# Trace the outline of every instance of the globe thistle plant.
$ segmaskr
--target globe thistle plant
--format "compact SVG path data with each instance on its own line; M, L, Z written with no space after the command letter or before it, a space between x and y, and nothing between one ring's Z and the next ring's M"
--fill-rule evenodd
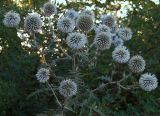
M57 9L55 4L51 2L48 2L43 5L43 10L46 16L51 16L52 14L56 14L57 13Z
M39 13L33 13L29 14L25 19L24 24L24 30L27 32L39 32L37 31L41 30L42 25L42 21L39 15L37 14Z
M75 27L75 23L74 20L71 19L67 17L63 17L59 19L57 24L57 28L64 33L72 32L73 31Z
M65 97L68 98L69 97L73 97L71 96L76 95L77 91L77 84L71 80L69 79L67 80L63 80L60 84L59 89L59 93Z
M74 20L77 19L78 15L78 14L75 10L71 9L67 11L65 15L65 16Z
M132 37L132 32L130 28L120 28L117 33L118 33L118 36L125 41L130 40Z
M105 14L106 15L103 15L101 19L102 23L111 28L112 27L114 27L115 23L115 17L113 15L109 15Z
M132 72L136 73L139 73L144 71L146 65L145 61L142 56L136 55L137 56L133 56L129 61L128 66L129 64L129 68Z
M128 61L130 58L130 53L126 47L124 46L118 46L118 48L117 46L113 52L112 51L112 56L113 60L119 63L124 63L128 62Z
M158 81L155 75L150 73L146 73L142 75L141 76L139 80L139 84L141 88L145 91L151 91L157 88L158 84Z
M102 50L109 49L111 45L112 41L110 33L100 32L102 33L97 34L94 40L94 43L97 49Z
M82 15L78 16L76 23L77 28L83 31L86 31L87 32L92 30L94 26L94 22L91 16L87 15Z
M40 68L37 73L36 76L37 80L41 83L45 83L49 80L50 76L49 78L50 74L50 73L49 69L44 68Z
M109 27L105 25L99 25L98 28L97 26L95 30L97 34L101 32L111 33L109 32L111 31Z
M6 27L17 27L19 24L21 20L19 14L14 11L10 11L5 14L3 22Z
M73 32L75 33L69 33L69 34L66 39L66 42L69 47L73 49L80 49L84 47L87 43L88 42L86 36L84 34Z

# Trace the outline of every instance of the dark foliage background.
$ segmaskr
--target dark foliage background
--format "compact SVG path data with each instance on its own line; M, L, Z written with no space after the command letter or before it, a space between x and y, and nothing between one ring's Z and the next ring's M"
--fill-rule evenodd
M7 11L11 10L15 10L19 12L23 16L27 15L27 9L32 9L39 10L42 6L47 0L22 0L23 7L20 7L10 0L0 0L0 46L2 49L0 52L0 116L34 116L38 114L42 113L42 111L46 111L48 115L55 114L52 112L58 112L53 110L56 106L53 96L50 95L48 91L41 93L37 94L29 99L31 93L45 85L40 85L35 78L36 71L40 64L39 56L35 53L30 53L25 49L21 46L21 40L17 37L16 30L12 28L8 28L3 25L3 21L4 15ZM133 31L133 36L132 40L125 44L132 50L131 54L134 55L138 53L142 55L146 59L147 65L147 71L155 73L160 80L160 73L160 8L160 4L156 4L149 0L144 1L140 0L128 0L131 6L134 10L128 10L127 16L123 18L118 19L119 24L129 26ZM84 96L86 98L81 109L72 108L78 113L67 112L68 116L75 116L79 115L84 116L104 116L108 115L119 116L142 116L140 115L150 116L151 115L156 116L160 115L160 87L154 91L149 93L140 90L132 91L124 91L119 94L108 94L112 92L105 93L105 97L102 98L103 95L99 94L95 96L91 94ZM108 0L104 3L99 2L99 0L81 0L78 2L69 2L68 5L62 4L58 4L59 11L72 8L79 10L86 6L90 6L95 5L94 11L98 18L100 15L99 8L104 8L103 13L106 13L110 11L114 11L115 12L120 9L121 5L117 4L113 5L111 2L123 1L127 1L127 0ZM92 86L98 76L107 74L110 69L108 65L111 60L105 60L111 57L106 51L103 56L99 57L98 64L96 68L92 72L84 70L84 72L87 76L86 82ZM65 64L58 67L60 72L56 72L59 74L65 75L66 63L62 63ZM23 26L23 19L21 22L21 26Z

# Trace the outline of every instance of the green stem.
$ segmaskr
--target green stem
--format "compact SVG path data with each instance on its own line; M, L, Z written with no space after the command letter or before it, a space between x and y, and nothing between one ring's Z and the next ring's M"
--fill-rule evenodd
M58 99L52 87L49 83L48 81L47 84L51 90L59 106L62 107L62 105Z

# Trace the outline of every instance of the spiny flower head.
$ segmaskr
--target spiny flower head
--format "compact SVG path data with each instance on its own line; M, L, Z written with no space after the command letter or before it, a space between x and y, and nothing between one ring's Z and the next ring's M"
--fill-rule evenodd
M43 5L43 10L46 16L51 16L52 14L56 14L57 13L57 9L54 3L50 2L48 2Z
M49 79L50 72L49 69L44 68L40 68L37 73L36 75L37 79L40 83L44 83L48 81Z
M122 39L126 41L131 39L132 37L132 33L131 29L126 27L127 28L119 28L117 34L118 32L118 36Z
M83 15L87 15L91 17L92 17L93 20L95 20L95 15L93 11L89 10L85 10L87 9L83 10L81 14Z
M139 84L141 88L145 91L151 91L157 88L158 84L158 81L155 75L150 73L146 73L142 75L141 76L139 80Z
M78 14L75 10L71 9L67 11L65 15L65 16L74 20L78 17Z
M10 11L5 14L3 22L5 26L10 27L17 27L19 24L21 20L19 14L14 11L10 10L12 11Z
M111 31L109 27L103 24L101 25L99 25L95 30L97 34L101 32L111 33L109 32Z
M128 61L130 57L130 53L126 47L124 46L118 46L118 48L117 46L113 52L112 51L112 56L113 60L119 63L124 63L128 62Z
M60 84L59 89L59 93L65 97L73 97L71 96L76 95L77 91L77 84L73 81L69 79L65 80L63 80Z
M139 73L144 71L146 65L145 61L142 56L136 55L137 56L133 56L130 60L128 64L129 65L129 69L133 72L135 73Z
M75 33L69 33L66 39L67 44L70 48L75 49L80 49L84 47L87 43L88 42L86 36L84 34L73 32Z
M113 25L111 28L110 26L111 30L111 33L116 33L118 30L118 25L117 24Z
M112 42L116 48L118 46L123 46L124 42L123 40L116 35L112 34Z
M111 28L112 27L114 26L116 21L115 22L115 17L113 15L109 15L105 14L106 15L103 15L101 19L102 23Z
M97 49L102 50L109 49L111 45L112 41L110 33L100 32L102 33L97 34L94 40L94 43Z
M58 20L57 27L60 31L61 31L65 33L72 32L73 31L75 27L75 23L74 20L71 19L67 17L62 17Z
M78 16L76 23L77 28L83 31L86 31L87 32L92 30L94 26L94 22L91 16L87 15L82 15Z
M41 30L42 25L42 21L39 15L37 14L39 13L33 13L29 14L25 19L24 24L24 30L27 32L34 32L32 31L37 32L40 30Z

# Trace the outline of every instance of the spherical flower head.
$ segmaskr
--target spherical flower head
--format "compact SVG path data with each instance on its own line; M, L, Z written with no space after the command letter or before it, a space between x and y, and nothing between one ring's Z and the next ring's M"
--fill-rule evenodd
M114 26L110 27L111 29L111 33L116 33L118 30L118 25L116 23Z
M146 73L142 75L141 76L139 80L139 84L141 88L145 91L151 91L157 88L158 84L158 81L155 75L154 74Z
M102 50L109 49L111 45L112 41L110 33L100 32L102 33L97 34L94 40L94 43L97 49Z
M124 45L124 41L116 35L112 34L112 43L113 43L115 47L122 46Z
M71 9L67 11L65 15L65 16L74 20L78 17L78 14L75 10Z
M36 75L37 79L40 83L45 83L49 80L49 76L50 74L49 69L44 68L40 68L37 73Z
M51 2L48 2L43 5L43 10L46 16L51 16L52 14L56 14L57 13L57 9L55 4Z
M130 28L120 28L117 33L118 33L118 36L125 41L130 40L132 37L132 32Z
M74 32L76 33L69 33L69 34L66 39L67 44L70 48L75 49L80 49L84 47L88 42L86 36L84 34L78 33Z
M58 29L64 33L68 33L73 31L75 27L75 23L74 20L71 19L67 17L62 17L58 20L57 27Z
M25 19L24 24L24 30L27 32L39 32L37 31L41 30L42 25L42 21L39 15L37 14L39 13L33 13L29 14Z
M101 25L99 25L95 30L97 34L103 32L110 33L110 31L111 31L109 27L103 24Z
M65 97L67 98L68 97L73 97L71 96L76 95L77 91L77 84L71 80L69 79L67 80L63 80L60 84L59 89L59 93Z
M105 14L106 15L103 15L101 19L102 23L111 28L112 27L114 26L116 21L115 22L115 17L113 15L109 15Z
M88 32L92 30L94 26L94 22L91 16L87 15L82 15L78 16L76 23L77 28L83 31L84 31Z
M19 24L21 20L19 14L14 11L10 11L5 14L3 22L6 27L17 27Z
M128 66L129 64L129 69L134 73L139 73L144 71L146 65L145 61L142 56L136 55L137 56L133 56L129 61Z
M126 47L124 46L118 46L118 48L117 46L113 52L112 51L112 56L113 60L119 63L124 63L128 62L128 61L130 57L130 53Z
M83 10L81 14L83 15L87 15L91 17L92 17L93 20L95 20L95 15L93 11L89 10L85 10L87 9Z

